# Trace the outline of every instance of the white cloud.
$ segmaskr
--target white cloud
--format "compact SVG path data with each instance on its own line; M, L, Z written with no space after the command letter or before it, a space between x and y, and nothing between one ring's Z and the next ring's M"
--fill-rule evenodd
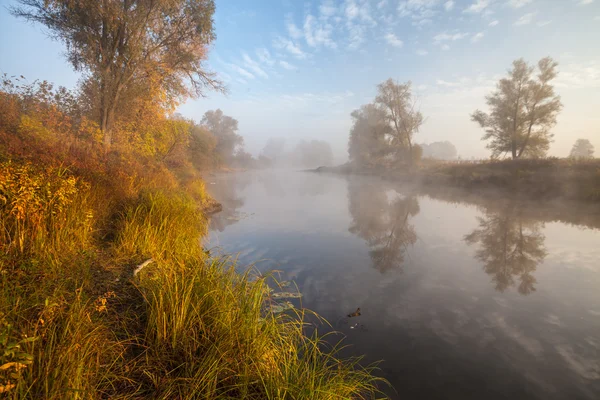
M267 65L272 66L275 62L272 58L270 52L265 48L260 48L256 50L256 54L259 60L263 63Z
M491 1L489 0L477 0L464 10L462 11L465 13L480 13L482 12L490 5Z
M420 49L416 51L416 54L420 56L425 56L429 54L428 51L427 51L423 49Z
M401 17L409 17L413 20L412 25L419 27L431 23L433 17L438 13L433 9L438 4L440 0L406 0L400 2L397 8L398 12Z
M536 24L538 27L542 27L550 24L551 22L552 24L552 20L547 20L545 21L541 21Z
M556 79L556 87L573 88L589 88L600 87L600 59L585 63L573 63L562 66L559 74Z
M450 33L446 32L442 32L434 36L433 39L435 44L440 44L446 41L456 41L465 38L467 35L467 33L460 32Z
M440 86L449 87L457 87L461 84L458 82L451 82L439 79L437 81L436 79L436 84Z
M298 39L302 37L302 32L295 24L292 20L292 16L289 13L286 17L286 27L290 36L294 39Z
M484 37L484 33L483 32L479 32L472 36L471 41L473 43L475 43L479 41Z
M320 14L323 18L327 19L327 18L331 17L337 13L337 9L334 4L333 0L326 0L319 8Z
M305 40L309 46L314 47L324 46L333 49L337 48L336 43L331 38L333 30L333 26L326 22L322 23L317 20L314 16L308 14L305 19L304 25L303 27Z
M441 46L442 50L446 51L450 50L450 46L446 44L445 44Z
M384 37L388 44L389 44L392 46L399 48L403 46L403 41L399 39L396 35L392 33L389 33L384 36Z
M488 25L491 27L493 27L499 24L499 21L497 20L495 20L491 22Z
M280 66L287 70L293 71L298 69L297 68L297 67L283 60L280 60L279 62Z
M506 4L512 8L517 9L523 7L528 4L532 3L533 0L509 0Z
M455 2L451 0L450 0L445 3L444 2L444 7L446 11L449 11L453 9Z
M382 0L377 3L377 9L382 9L388 4L387 0Z
M268 78L268 74L264 71L258 63L251 58L248 54L244 52L242 55L242 57L244 61L244 65L247 69L251 70L254 74L264 78Z
M366 41L366 35L369 28L376 25L376 21L372 18L369 3L363 1L359 4L354 0L346 0L344 11L344 15L346 16L346 27L348 35L348 48L353 49L357 49L360 45Z
M276 48L285 50L294 56L299 59L305 59L308 55L300 49L295 43L288 39L279 36L273 41L273 46Z
M521 26L529 24L532 22L534 17L536 13L532 12L533 13L528 13L521 16L514 24L516 26Z
M231 64L232 63L228 64L228 66L230 69L247 78L251 79L255 79L255 76L251 73L245 69L235 64Z
M588 5L593 3L595 1L593 0L580 0L579 3L579 5Z

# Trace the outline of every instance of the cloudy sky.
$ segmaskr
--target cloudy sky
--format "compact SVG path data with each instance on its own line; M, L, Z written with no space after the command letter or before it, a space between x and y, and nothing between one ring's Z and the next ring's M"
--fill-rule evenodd
M489 153L480 139L482 131L468 117L473 110L485 107L484 98L516 58L522 57L532 63L549 54L558 61L560 73L556 81L556 88L564 103L550 154L565 157L576 138L589 138L600 152L600 0L323 0L307 1L285 0L217 0L215 20L217 37L207 65L228 85L228 95L207 93L207 98L189 101L180 107L181 114L199 120L206 110L217 108L238 119L248 150L257 154L269 137L284 137L290 145L301 139L322 139L330 142L339 161L345 159L351 111L374 99L376 85L389 77L402 81L411 81L427 120L415 138L418 143L448 140L454 143L462 157L487 157ZM10 75L24 75L29 80L44 79L73 88L78 78L63 57L63 46L46 38L43 29L10 16L6 8L13 0L0 0L0 70Z

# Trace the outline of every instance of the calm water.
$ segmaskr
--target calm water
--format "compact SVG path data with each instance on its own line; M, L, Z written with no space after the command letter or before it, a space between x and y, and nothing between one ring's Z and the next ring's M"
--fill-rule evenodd
M238 253L243 264L256 263L260 271L279 269L283 279L293 279L304 297L294 304L312 309L328 319L346 338L353 354L365 354L367 361L383 360L380 373L394 385L393 398L562 399L600 399L600 215L560 206L547 210L501 198L486 203L448 195L422 195L373 178L356 178L297 172L249 172L209 178L211 191L224 206L224 211L213 218L210 245L228 253ZM350 319L344 316L360 307L363 315Z

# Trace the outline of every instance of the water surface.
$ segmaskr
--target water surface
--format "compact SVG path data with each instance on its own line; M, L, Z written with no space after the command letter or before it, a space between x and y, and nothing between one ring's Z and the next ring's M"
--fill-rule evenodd
M208 179L213 195L224 204L224 211L212 218L209 246L225 253L237 253L242 264L255 263L260 271L281 270L283 279L293 279L304 297L294 304L317 311L346 336L345 343L350 345L349 354L366 354L366 362L382 360L380 374L393 384L393 398L578 399L600 399L600 219L600 215L569 206L540 207L501 197L485 200L452 194L423 193L374 178L337 176L310 173L261 171L220 175ZM360 306L362 316L350 319L344 316Z

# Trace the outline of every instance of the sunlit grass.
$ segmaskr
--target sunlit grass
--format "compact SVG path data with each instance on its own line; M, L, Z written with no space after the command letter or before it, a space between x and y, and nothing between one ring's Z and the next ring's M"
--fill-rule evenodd
M105 398L212 399L220 398L293 399L337 399L382 397L376 387L384 381L374 377L373 368L362 367L357 359L341 360L312 325L308 327L305 310L289 310L283 313L273 313L269 284L277 285L272 276L260 276L250 270L242 274L232 258L213 259L201 247L201 237L207 233L207 220L200 211L201 203L210 199L201 180L187 188L163 190L155 183L131 198L113 197L105 185L90 183L63 168L38 168L29 164L8 162L1 165L4 173L0 176L0 370L0 397L11 399L98 399ZM133 266L149 258L156 260L133 277Z

